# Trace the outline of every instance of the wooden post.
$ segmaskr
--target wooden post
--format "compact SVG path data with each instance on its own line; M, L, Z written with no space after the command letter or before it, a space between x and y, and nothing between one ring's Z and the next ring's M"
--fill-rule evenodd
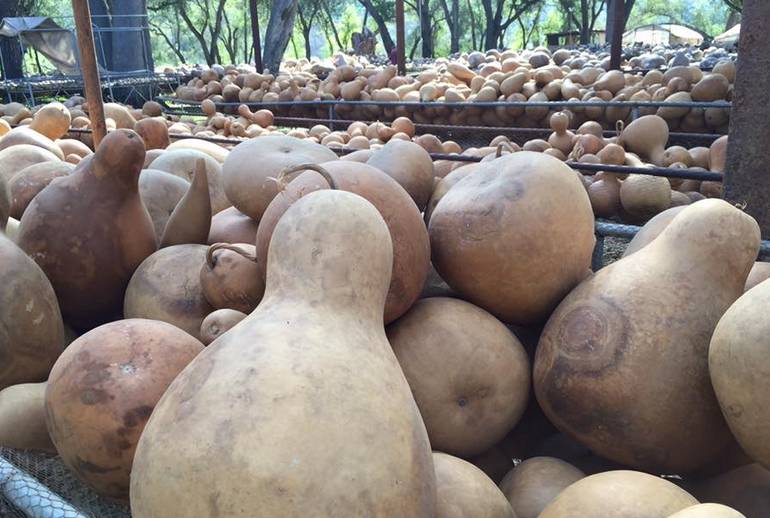
M610 69L615 70L620 69L622 53L622 41L625 18L625 0L609 0L611 3L608 13L612 17L610 22L612 29L610 33L611 52Z
M100 81L97 62L88 0L72 0L72 6L76 25L78 45L80 53L80 64L85 86L85 94L88 105L89 116L93 133L94 148L97 147L106 134L106 128Z
M770 86L770 33L766 26L770 16L770 3L766 0L744 0L737 66L730 118L727 160L723 183L724 197L729 202L746 206L744 210L758 221L764 238L770 238L770 171L767 164L767 148L770 141L770 104L766 99Z
M396 0L395 4L396 16L396 32L397 40L396 44L397 50L397 57L398 75L406 75L405 54L405 39L404 16L404 0Z
M255 64L257 72L262 73L264 69L262 61L262 56L260 34L257 5L257 0L249 0L250 6L251 25L252 33L253 46L255 58Z

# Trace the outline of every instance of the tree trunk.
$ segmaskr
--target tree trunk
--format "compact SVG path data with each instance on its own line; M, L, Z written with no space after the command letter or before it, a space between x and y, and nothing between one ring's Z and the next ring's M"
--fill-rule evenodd
M12 38L0 37L0 52L2 56L4 64L4 69L2 72L3 78L16 79L23 77L23 55L20 47L18 38ZM24 15L20 0L0 0L0 19L7 17L14 17Z
M770 126L766 123L770 115L770 105L764 100L770 87L770 33L765 25L770 17L770 3L765 0L744 0L742 24L738 47L737 71L729 127L729 140L723 186L725 199L731 203L740 204L746 212L757 220L764 238L770 237L770 172L767 167L766 152L767 143L770 138Z
M329 27L330 27L336 43L338 47L337 50L343 51L345 50L345 46L341 40L335 24L333 18L332 14L330 10L327 2L322 2L322 6L327 17ZM330 50L333 54L334 50L330 44Z
M420 20L422 45L422 58L432 58L433 56L432 18L430 12L429 0L419 0L421 7L421 16Z
M89 6L93 24L98 28L94 30L94 40L97 58L99 64L108 70L112 70L113 66L112 55L112 33L108 31L111 27L111 21L105 0L89 0ZM106 31L102 32L98 29L103 29Z
M109 0L113 29L126 28L123 32L112 32L112 67L114 71L154 70L151 46L146 19L147 12L145 0Z
M472 5L471 0L467 0L471 24L471 28L472 44L473 50L477 50L476 25L475 16Z
M375 20L387 55L391 55L390 54L395 45L387 27L386 22L382 14L375 8L370 0L358 0L365 7L368 14Z
M588 0L581 0L581 15L580 38L580 44L586 44L590 43L590 32L589 9Z
M310 36L311 29L309 26L307 29L303 29L303 33L305 48L305 55L308 60L310 60L312 56L312 51L311 47Z
M449 24L452 29L450 32L450 53L458 53L460 49L460 40L459 7L459 0L452 0L451 14Z
M265 67L275 74L279 71L280 63L289 41L294 25L295 18L297 13L298 0L273 0L271 8L271 12L265 36L265 42L263 56L263 62Z

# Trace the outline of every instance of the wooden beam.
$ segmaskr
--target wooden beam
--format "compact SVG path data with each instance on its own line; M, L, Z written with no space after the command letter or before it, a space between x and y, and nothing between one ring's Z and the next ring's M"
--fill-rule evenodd
M726 169L723 185L725 199L745 207L745 211L758 221L764 238L770 237L770 171L767 160L767 149L770 138L770 104L766 99L770 86L770 33L767 29L767 22L770 18L770 3L766 0L744 0L741 29L738 50L737 71L731 108Z
M85 86L85 95L88 106L89 117L93 133L94 148L97 147L106 134L106 128L101 88L95 49L89 5L87 0L72 0L72 6L76 24L77 38L80 55L80 64Z
M611 3L608 12L608 16L611 16L611 30L610 34L611 40L611 44L610 69L615 70L620 69L622 54L622 40L625 23L625 0L609 0Z
M249 0L250 6L250 11L252 35L253 46L255 58L255 64L257 72L262 73L264 69L262 61L262 57L260 33L257 4L257 0Z
M396 0L395 5L396 16L397 56L398 73L401 75L406 75L405 52L405 43L404 0Z

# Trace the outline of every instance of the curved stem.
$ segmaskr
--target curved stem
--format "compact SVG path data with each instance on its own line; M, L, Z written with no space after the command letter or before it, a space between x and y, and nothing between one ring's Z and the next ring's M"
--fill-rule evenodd
M334 179L328 171L318 164L306 163L287 167L278 174L276 180L282 188L285 188L291 180L286 181L289 176L295 173L306 170L311 170L320 174L328 183L331 189L337 190L338 188Z
M257 258L255 253L253 254L246 251L235 245L228 243L215 243L209 247L206 256L206 263L211 270L215 267L216 263L214 259L214 253L218 250L230 250L253 262L257 262Z

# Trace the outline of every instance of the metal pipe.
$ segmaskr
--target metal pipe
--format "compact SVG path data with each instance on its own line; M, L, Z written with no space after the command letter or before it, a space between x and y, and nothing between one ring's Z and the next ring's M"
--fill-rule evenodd
M0 492L13 506L22 511L30 518L87 518L63 499L37 480L12 464L0 456Z
M406 74L405 53L405 38L404 5L404 0L396 0L395 5L396 22L397 44L397 63L398 73L402 76ZM422 3L418 0L418 6ZM421 13L419 18L422 18Z
M615 70L620 69L622 53L622 38L625 19L625 0L609 0L612 4L612 21L611 50L610 69Z

